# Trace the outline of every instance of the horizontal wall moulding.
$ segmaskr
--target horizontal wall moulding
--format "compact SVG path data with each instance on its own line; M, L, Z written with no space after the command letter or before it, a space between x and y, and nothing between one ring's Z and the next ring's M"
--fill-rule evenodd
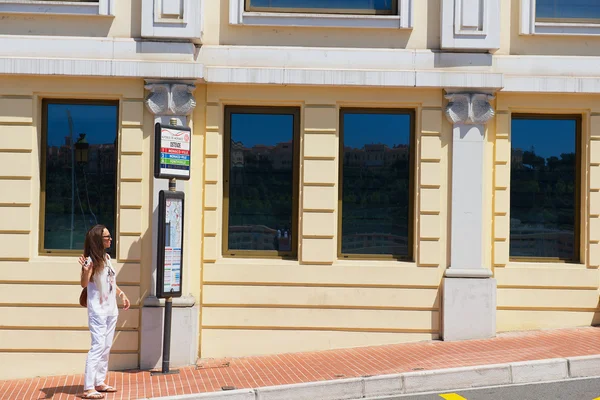
M439 308L435 307L406 307L384 306L371 306L349 305L307 305L285 304L219 304L203 303L202 307L221 308L262 308L275 309L279 308L292 309L317 309L348 310L371 310L394 311L439 311Z
M4 349L0 348L0 353L49 353L53 354L58 353L63 354L67 354L88 353L89 349L74 350L52 349ZM140 350L112 350L110 354L137 354Z
M577 312L600 312L600 307L592 308L565 307L519 307L499 306L496 310L513 311L554 311Z
M49 280L45 281L33 280L28 281L22 280L0 280L0 284L21 285L19 284L28 285L32 284L39 285L80 285L80 281L53 281ZM59 304L41 303L37 304L33 303L28 303L21 306L30 307L69 307L72 305L63 304ZM119 282L119 286L139 286L139 282ZM7 306L7 304L1 304L0 302L0 306Z
M52 326L4 326L4 325L0 327L0 330L23 330L60 331L90 331L88 326ZM116 327L116 332L123 331L128 331L132 332L140 330L138 328Z
M289 287L335 288L363 288L386 289L412 289L416 290L425 289L438 289L438 286L432 285L402 285L380 284L362 284L326 283L303 283L281 282L238 282L212 281L205 281L203 285L222 286L265 286L270 287L274 286Z
M531 289L554 290L598 290L598 288L594 286L585 286L581 287L573 286L545 286L523 285L498 285L497 288L500 289L520 289L527 290Z
M335 134L339 131L335 128L305 128L304 131L306 133L312 133L319 134L317 133L326 134Z
M334 156L328 156L330 157L324 156L309 156L305 155L303 158L305 159L303 160L314 160L327 161L331 161L336 160L336 157Z
M0 148L0 153L31 153L32 151L32 149L18 149L4 148Z
M122 209L142 209L142 205L120 205L119 208Z
M31 180L32 177L30 176L1 176L0 174L0 179L5 180L17 180L26 181Z
M388 328L390 329L382 328L355 328L333 327L297 327L289 326L291 327L268 326L219 326L203 325L200 329L208 329L215 330L213 329L228 330L264 330L291 331L324 331L347 332L363 332L386 333L429 333L436 334L440 331L431 329L400 329Z
M193 62L182 62L130 60L109 60L54 58L0 58L0 74L20 75L55 76L74 76L107 77L150 78L171 78L200 80L204 78L204 65Z
M304 186L319 187L334 187L335 185L335 183L328 183L310 182L304 182L303 184Z

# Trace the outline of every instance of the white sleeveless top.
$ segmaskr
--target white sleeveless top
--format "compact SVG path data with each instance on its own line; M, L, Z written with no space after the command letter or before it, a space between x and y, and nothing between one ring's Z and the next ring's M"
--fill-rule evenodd
M88 314L103 316L118 316L118 310L116 296L116 273L111 263L110 257L107 253L104 268L89 281L87 288L87 304ZM92 260L88 257L90 261Z

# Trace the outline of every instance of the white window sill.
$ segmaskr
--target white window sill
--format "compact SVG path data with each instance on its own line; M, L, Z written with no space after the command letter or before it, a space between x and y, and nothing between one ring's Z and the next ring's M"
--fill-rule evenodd
M591 36L600 35L600 24L578 23L535 22L535 28L534 35L560 35L583 36Z
M15 0L0 0L0 14L31 14L54 15L72 15L95 16L113 16L114 4L114 0L100 0L97 2L86 3L82 2L56 1Z
M238 24L244 25L265 26L315 27L350 28L380 28L397 29L401 28L401 18L397 15L384 16L378 15L352 15L330 14L317 14L283 13L248 12L243 12L241 20Z

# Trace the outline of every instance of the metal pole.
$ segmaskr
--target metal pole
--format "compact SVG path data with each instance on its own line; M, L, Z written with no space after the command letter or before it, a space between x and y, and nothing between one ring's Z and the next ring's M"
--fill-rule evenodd
M172 306L172 297L170 297L165 300L164 326L163 350L162 369L162 374L169 374L170 354L171 332Z
M162 374L169 374L170 358L171 331L172 313L172 297L165 298L164 324L163 347L162 370ZM172 177L169 181L169 191L176 192L176 179ZM176 126L177 124L177 119L171 117L170 122L171 125ZM179 372L177 371L173 371L174 373Z

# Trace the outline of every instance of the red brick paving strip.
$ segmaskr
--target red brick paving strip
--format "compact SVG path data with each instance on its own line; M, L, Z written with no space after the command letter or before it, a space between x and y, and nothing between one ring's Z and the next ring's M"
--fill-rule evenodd
M436 341L301 353L228 359L201 360L198 368L191 367L180 369L180 375L152 376L146 371L109 372L109 384L118 387L119 393L106 395L106 400L139 399L162 396L168 396L221 390L222 386L234 386L238 389L355 377L406 372L416 370L427 370L553 358L592 355L600 354L600 328L588 327L582 328L513 333L501 335L494 339L453 342ZM48 377L8 381L0 381L0 400L40 399L69 400L79 398L82 392L83 375Z

